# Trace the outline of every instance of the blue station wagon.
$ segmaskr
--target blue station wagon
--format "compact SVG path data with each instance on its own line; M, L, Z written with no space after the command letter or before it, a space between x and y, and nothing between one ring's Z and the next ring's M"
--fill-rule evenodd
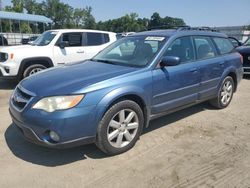
M240 54L236 51L226 35L217 32L188 28L181 28L174 30L158 30L142 32L120 39L99 53L92 59L82 62L49 69L43 72L34 75L22 81L15 89L10 100L10 113L14 123L22 132L27 139L34 143L45 146L58 148L75 146L85 144L94 143L104 152L110 155L116 155L131 149L135 144L142 132L143 128L149 126L149 121L155 118L204 101L209 101L214 106L220 109L227 107L231 101L234 93L242 77L242 63Z

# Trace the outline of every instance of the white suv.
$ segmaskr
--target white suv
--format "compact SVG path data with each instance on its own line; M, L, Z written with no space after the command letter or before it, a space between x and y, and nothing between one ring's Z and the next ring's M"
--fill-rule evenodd
M63 29L59 30L52 30L44 32L39 38L30 45L13 46L5 47L0 47L0 77L12 77L16 78L20 80L44 69L62 64L86 60L91 58L103 49L115 41L116 41L116 34L111 32L99 31L95 30L75 29Z

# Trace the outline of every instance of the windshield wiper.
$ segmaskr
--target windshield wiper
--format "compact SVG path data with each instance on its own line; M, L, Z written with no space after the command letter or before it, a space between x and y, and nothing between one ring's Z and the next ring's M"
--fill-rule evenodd
M109 60L99 59L89 59L92 61L100 62L110 64L117 64L114 62Z

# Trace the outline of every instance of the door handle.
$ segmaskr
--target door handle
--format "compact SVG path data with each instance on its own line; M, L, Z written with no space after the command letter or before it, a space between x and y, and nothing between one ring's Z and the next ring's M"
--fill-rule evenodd
M84 50L77 50L77 53L84 53Z
M190 69L190 72L195 73L199 72L198 71L198 69L197 68L194 68Z

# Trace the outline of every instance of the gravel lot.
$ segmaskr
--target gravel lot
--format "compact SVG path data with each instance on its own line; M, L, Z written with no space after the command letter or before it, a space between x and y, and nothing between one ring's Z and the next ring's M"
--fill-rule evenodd
M145 130L139 141L133 149L128 152L118 156L110 157L106 156L93 145L83 146L65 150L56 150L40 147L27 142L12 124L8 111L8 99L15 84L11 82L0 81L0 188L15 187L71 187L165 187L250 187L250 79L246 78L241 83L230 106L223 110L215 110L207 104L201 104L152 121L149 128Z

